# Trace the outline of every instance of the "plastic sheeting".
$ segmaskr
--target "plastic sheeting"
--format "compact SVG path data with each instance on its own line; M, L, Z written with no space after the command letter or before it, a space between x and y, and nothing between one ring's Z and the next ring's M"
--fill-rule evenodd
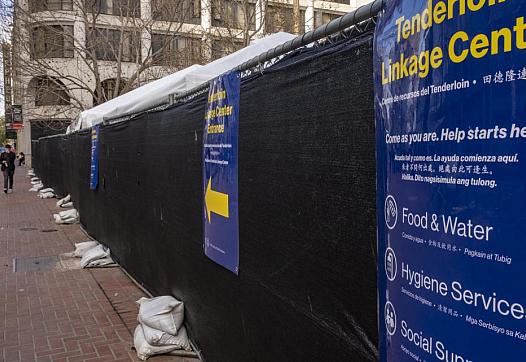
M193 65L180 71L140 87L93 108L82 112L72 128L76 130L87 128L111 118L124 116L144 111L169 102L169 95L183 93L206 82L272 48L294 38L295 35L283 32L279 32L264 38L256 40L250 45L234 53L203 66L199 65Z
M71 194L81 215L81 222L93 237L111 248L114 258L155 295L170 294L184 301L188 331L206 359L212 361L374 361L377 357L375 152L371 36L324 48L303 50L248 80L243 81L241 88L239 142L239 206L240 274L236 276L208 259L203 252L202 131L206 94L188 103L162 111L143 114L133 120L102 127L100 135L100 182L98 191L89 191L90 153L90 134L84 131L69 135L42 139L37 143L36 172L46 183L62 195Z

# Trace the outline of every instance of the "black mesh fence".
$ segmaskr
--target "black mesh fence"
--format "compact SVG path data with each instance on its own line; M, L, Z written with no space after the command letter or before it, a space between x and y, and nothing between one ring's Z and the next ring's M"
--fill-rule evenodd
M303 50L242 83L240 107L239 156L240 273L237 277L205 257L203 247L202 131L206 96L200 96L185 104L162 111L143 114L130 121L102 127L100 139L100 184L97 191L89 191L90 155L90 132L44 138L36 142L35 169L47 186L52 186L62 195L71 194L85 227L96 239L110 247L113 255L124 268L154 294L172 294L186 302L186 321L194 341L208 361L371 361L377 358L375 181L375 140L373 107L372 36L364 37L323 48Z
M31 137L32 145L31 150L34 155L35 151L33 142L37 141L39 138L65 133L68 124L66 120L58 121L54 121L48 120L50 121L31 121Z

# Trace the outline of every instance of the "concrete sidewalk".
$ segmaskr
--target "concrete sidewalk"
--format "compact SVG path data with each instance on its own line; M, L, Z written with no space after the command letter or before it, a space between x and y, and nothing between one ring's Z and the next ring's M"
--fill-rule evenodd
M26 167L16 169L14 190L13 194L0 193L0 307L0 360L7 362L16 361L137 361L136 353L132 348L138 308L134 301L145 295L126 275L120 268L90 269L76 269L56 257L74 250L74 243L89 240L78 225L55 225L52 214L57 212L56 199L44 200L37 198L36 193L27 191L31 186L26 175ZM166 356L160 356L149 359L155 362L166 361L198 361L196 359Z

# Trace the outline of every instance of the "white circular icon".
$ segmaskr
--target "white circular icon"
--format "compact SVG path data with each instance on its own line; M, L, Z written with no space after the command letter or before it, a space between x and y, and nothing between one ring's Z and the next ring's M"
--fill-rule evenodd
M389 248L386 249L385 256L385 270L387 277L389 281L394 281L396 277L397 273L397 261L396 256L393 249L389 247Z
M391 336L395 334L396 330L396 315L394 307L391 302L388 301L385 306L384 315L385 313L385 321L387 333Z
M391 230L395 228L397 221L397 204L393 196L390 195L386 197L385 203L385 207L384 212L385 220L387 227Z

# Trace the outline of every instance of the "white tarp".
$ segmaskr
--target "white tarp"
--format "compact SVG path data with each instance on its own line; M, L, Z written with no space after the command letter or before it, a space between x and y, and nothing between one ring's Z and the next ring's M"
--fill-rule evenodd
M295 37L295 35L283 32L279 32L261 39L256 40L250 45L234 53L203 66L194 65L170 75L140 87L93 108L82 112L76 122L74 129L88 128L102 122L107 119L129 115L159 106L168 102L171 94L183 93L211 80L245 62Z

